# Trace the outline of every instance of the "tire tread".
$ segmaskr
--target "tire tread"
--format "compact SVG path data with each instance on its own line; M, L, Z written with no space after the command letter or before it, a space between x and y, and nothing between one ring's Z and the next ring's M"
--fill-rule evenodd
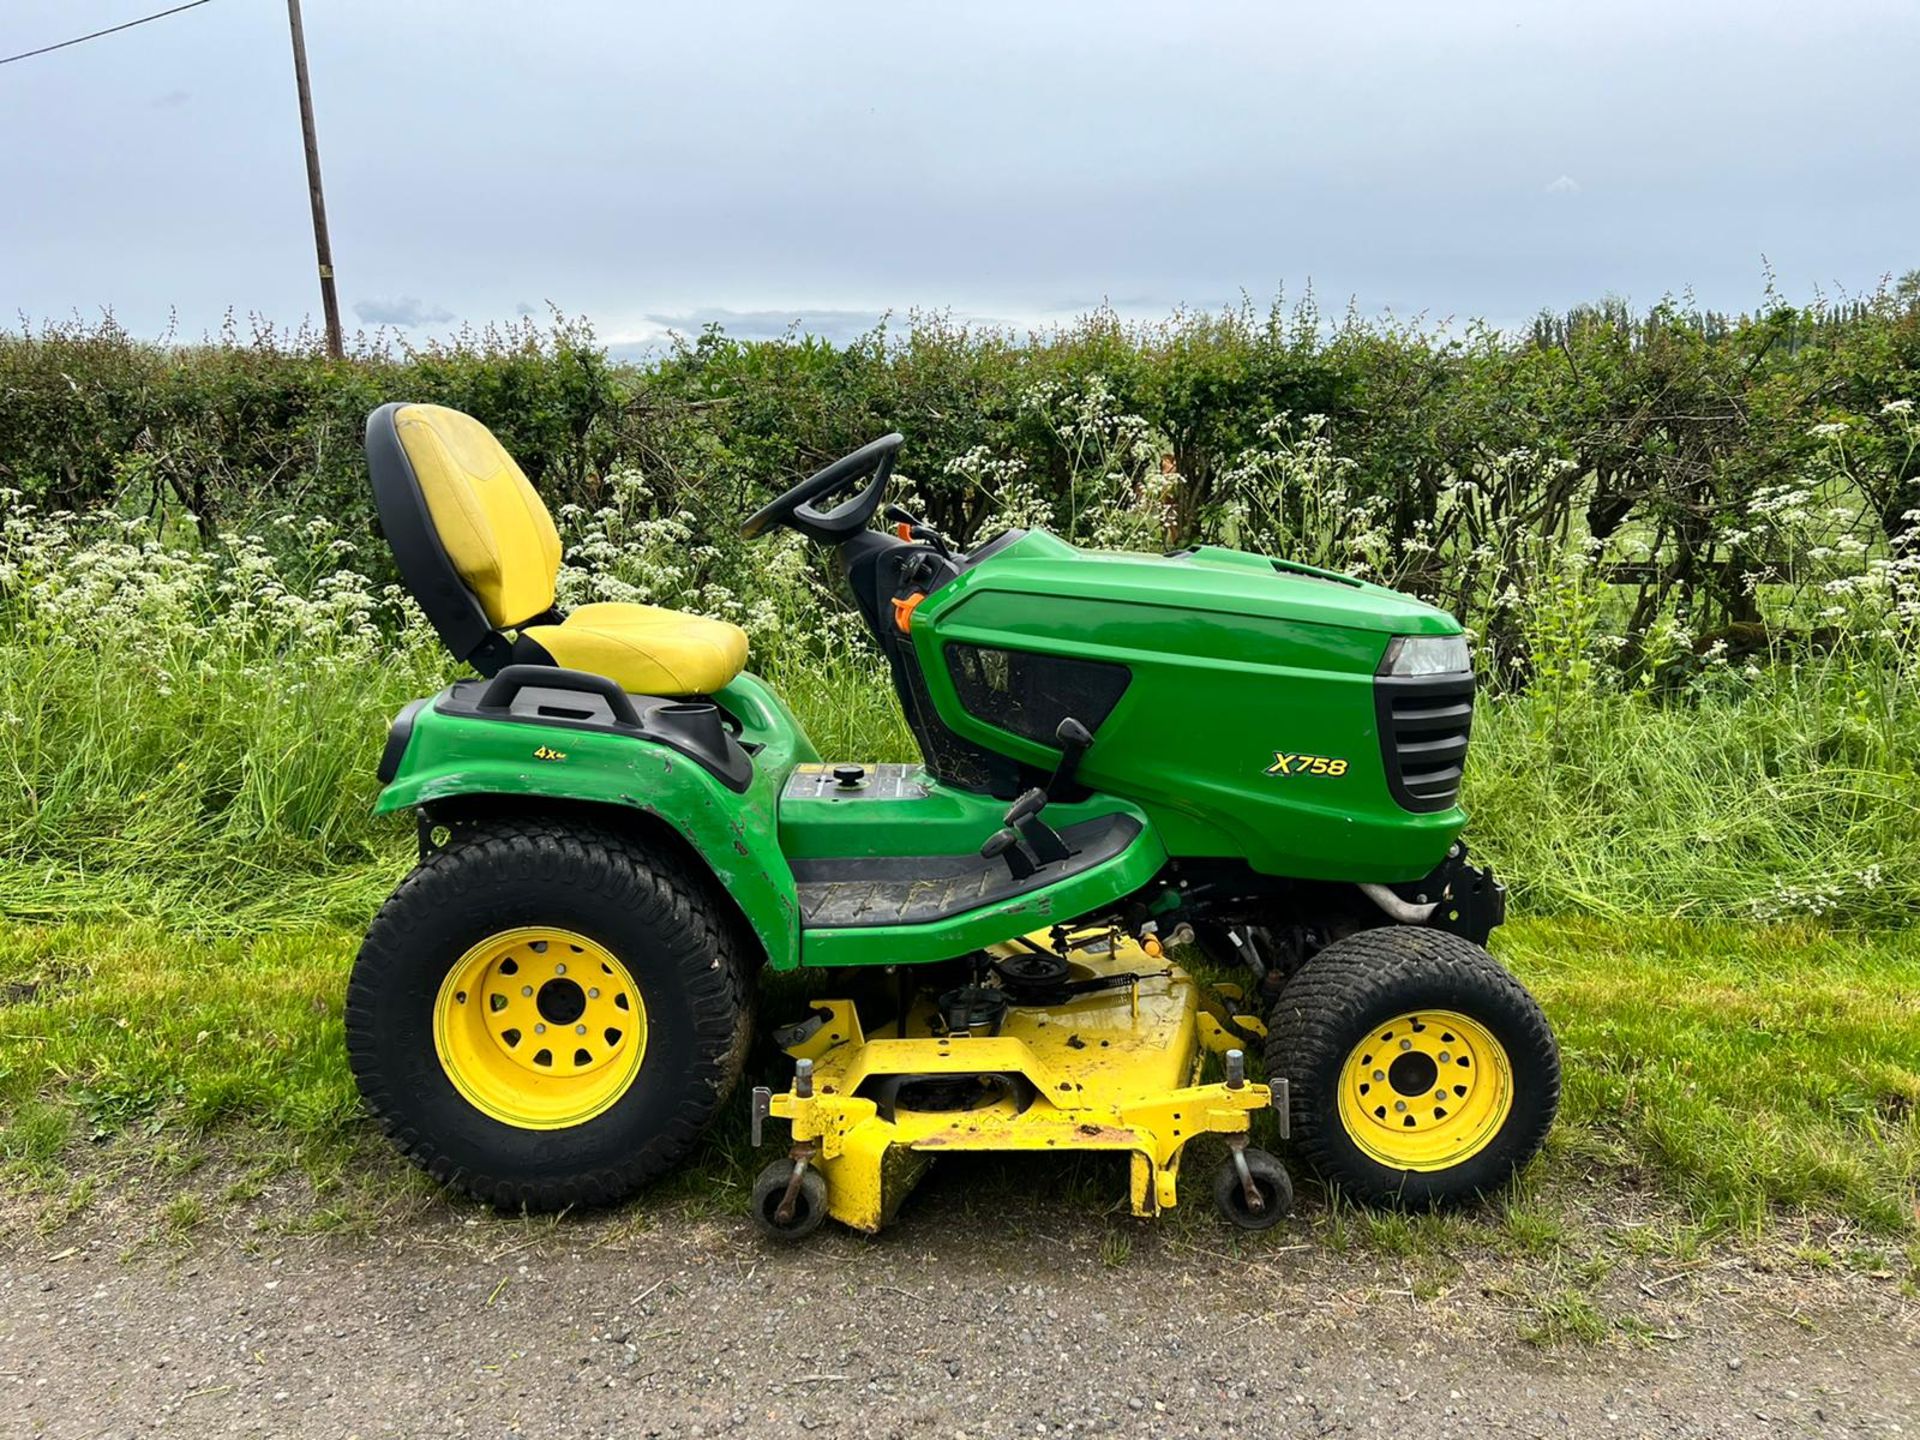
M1559 1099L1560 1067L1557 1045L1548 1021L1526 989L1489 952L1450 932L1407 926L1391 926L1358 932L1326 946L1291 978L1272 1009L1264 1055L1268 1073L1289 1079L1289 1116L1293 1147L1321 1174L1368 1202L1414 1205L1444 1203L1498 1187L1540 1150L1551 1127ZM1462 996L1494 996L1510 1022L1501 1038L1517 1074L1540 1076L1532 1103L1515 1103L1522 1124L1497 1138L1501 1158L1496 1174L1461 1185L1451 1172L1406 1172L1370 1165L1381 1174L1396 1177L1391 1187L1354 1166L1333 1141L1340 1122L1323 1123L1325 1101L1356 1038L1356 1020L1378 1004L1382 989L1391 985ZM1457 1169L1475 1169L1471 1160Z
M498 1208L542 1210L615 1204L672 1168L694 1147L739 1078L751 1029L750 975L739 927L676 856L619 829L578 819L529 815L487 822L426 857L401 883L375 916L354 966L345 1005L347 1053L366 1107L398 1149L435 1179ZM678 938L677 954L714 956L710 965L679 964L679 977L695 1016L696 1071L666 1123L622 1162L550 1181L512 1180L479 1172L457 1162L410 1118L412 1112L376 1060L380 1004L391 969L404 961L410 939L432 908L469 902L505 879L536 885L561 880L628 908L638 922Z

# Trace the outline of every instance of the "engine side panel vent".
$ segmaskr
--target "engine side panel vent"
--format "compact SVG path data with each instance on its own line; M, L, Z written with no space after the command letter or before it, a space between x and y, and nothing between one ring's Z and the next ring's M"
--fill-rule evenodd
M962 706L970 716L1029 740L1052 746L1059 723L1070 716L1095 731L1111 713L1132 680L1129 668L1116 663L1068 658L1025 651L951 643L944 647L946 662Z

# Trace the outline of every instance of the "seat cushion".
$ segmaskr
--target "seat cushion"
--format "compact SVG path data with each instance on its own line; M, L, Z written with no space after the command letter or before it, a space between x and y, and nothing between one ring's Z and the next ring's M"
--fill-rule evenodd
M437 405L407 404L392 412L396 434L445 554L496 629L511 628L552 608L562 546L551 517L518 465L485 426L468 415Z
M558 666L606 676L632 693L672 696L710 694L731 682L743 670L748 650L747 634L733 624L648 605L598 602L571 611L560 625L535 625L521 630L515 660L547 661Z

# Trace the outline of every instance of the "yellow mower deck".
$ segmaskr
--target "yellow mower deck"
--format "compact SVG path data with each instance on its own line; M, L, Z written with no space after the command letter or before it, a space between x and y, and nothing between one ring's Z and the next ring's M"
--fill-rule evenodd
M791 1123L795 1158L818 1171L826 1182L827 1214L855 1229L874 1232L886 1223L935 1155L947 1151L1123 1151L1130 1154L1132 1212L1145 1217L1175 1206L1182 1149L1196 1136L1209 1133L1245 1136L1251 1113L1272 1103L1270 1087L1253 1082L1198 1084L1206 1052L1236 1050L1264 1029L1253 1016L1228 1016L1182 968L1150 955L1131 939L1104 930L1069 940L1069 976L1078 982L1133 975L1132 981L1046 1005L1011 1005L997 1033L944 1033L937 1006L924 995L913 1003L904 1035L892 1019L874 1036L864 1032L853 1003L841 999L813 1002L823 1022L787 1049L797 1061L811 1061L811 1074L786 1092L758 1099L762 1109ZM912 1086L943 1077L999 1077L969 1109L910 1109ZM888 1105L888 1077L912 1077Z

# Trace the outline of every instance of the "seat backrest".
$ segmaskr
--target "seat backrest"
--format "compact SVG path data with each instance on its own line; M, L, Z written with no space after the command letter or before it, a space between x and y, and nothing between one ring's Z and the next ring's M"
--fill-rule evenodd
M488 674L506 660L508 645L501 633L552 611L561 547L552 519L520 468L484 424L463 413L437 405L396 403L380 407L367 420L366 453L382 528L405 582L451 650Z

